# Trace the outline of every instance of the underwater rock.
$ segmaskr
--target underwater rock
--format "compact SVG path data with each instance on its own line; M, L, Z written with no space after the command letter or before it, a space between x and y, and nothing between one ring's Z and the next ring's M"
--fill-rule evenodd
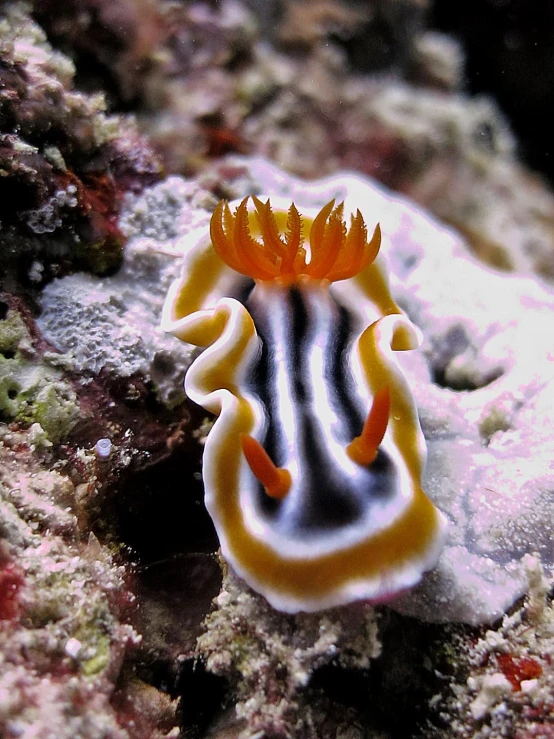
M70 0L61 4L53 0L40 0L32 3L33 15L45 30L49 38L73 58L81 76L86 73L96 79L96 88L101 77L103 82L100 86L109 91L110 99L128 105L144 92L145 76L152 73L156 66L156 53L160 40L167 36L171 27L171 11L161 3L153 1L139 2L132 0L122 0L116 4L108 0L92 1Z
M136 625L143 636L141 649L151 659L158 659L174 665L185 659L193 657L197 638L201 634L203 621L220 589L221 583L221 569L217 556L211 554L192 553L179 555L147 565L141 570L138 591L140 607L137 611Z
M207 223L208 213L182 205L191 201L197 205L212 203L212 197L195 186L184 183L178 178L170 178L165 182L150 189L142 196L130 197L121 218L121 228L130 237L123 266L116 275L101 280L86 274L76 274L54 281L44 289L41 300L42 312L37 323L45 338L65 355L59 359L75 371L96 375L103 371L115 377L126 378L137 375L153 383L158 398L169 408L183 402L182 377L191 360L191 347L176 347L174 341L159 329L159 314L169 286L180 266L174 242L182 232Z
M33 454L30 434L26 432L9 432L3 424L0 448L0 735L6 739L32 735L60 739L109 736L118 739L137 737L136 726L144 728L144 736L162 739L175 727L175 704L149 686L157 699L151 698L148 717L134 680L125 678L122 667L141 639L128 621L134 607L134 597L129 590L129 572L92 533L80 529L77 487L66 473L49 469ZM90 455L88 484L93 485L94 458ZM112 703L118 683L118 699Z
M399 357L417 402L429 453L423 488L450 520L449 540L437 568L412 592L390 603L392 608L426 621L494 622L526 591L526 580L521 562L524 555L537 550L547 570L553 563L552 533L554 476L550 469L551 432L549 418L554 390L551 320L554 295L534 279L501 274L475 261L459 236L413 205L365 179L346 173L311 183L295 179L262 159L233 159L237 197L253 192L286 196L300 207L320 207L333 197L360 208L367 222L380 221L383 237L382 252L389 265L392 294L425 336L422 350ZM193 240L184 237L179 248L186 249ZM233 168L229 162L230 184L232 191Z
M361 603L311 614L301 613L293 616L276 611L259 595L244 586L231 572L227 572L214 610L206 619L204 632L198 640L196 656L205 660L208 671L234 679L237 685L236 716L248 726L242 737L266 735L279 737L292 736L318 737L316 724L323 718L317 715L319 699L306 688L314 670L330 663L340 664L342 668L367 669L382 649L378 633L378 616L371 606Z
M450 688L439 697L432 709L445 721L445 729L440 735L446 739L485 739L489 737L512 736L517 739L548 738L553 736L553 718L554 672L551 667L554 659L554 606L546 596L551 587L536 556L525 555L524 563L529 581L529 593L523 604L493 629L480 631L472 638L466 633L452 633L448 647L454 672L450 677Z
M433 22L444 31L455 34L467 50L468 60L465 78L467 86L474 94L484 90L502 102L504 110L516 132L521 143L521 155L533 168L545 174L552 185L554 172L550 154L551 131L550 118L551 91L554 85L554 61L550 53L551 30L554 22L553 6L549 4L517 2L513 3L465 3L457 4L439 1L433 4Z
M35 17L44 23L48 34L73 58L82 86L95 89L102 80L110 98L126 110L133 103L140 126L149 133L169 172L201 172L211 159L231 152L264 155L299 176L318 177L350 167L406 194L463 233L477 255L494 266L521 272L535 272L553 279L554 265L551 246L554 227L552 195L540 180L521 165L508 120L491 97L464 94L465 58L460 42L426 27L426 4L416 0L371 2L264 2L227 0L186 4L121 1L115 9L109 1L54 3L34 2ZM110 140L120 156L106 160L118 188L110 192L106 180L95 179L93 208L131 186L153 181L155 166L144 141L120 123L117 138ZM49 226L60 213L64 224L72 224L68 198L62 189L37 218ZM99 267L105 249L90 252ZM128 177L123 179L119 162L128 163ZM60 144L61 155L72 160ZM540 120L526 126L544 126Z
M120 264L124 238L117 226L117 217L124 193L128 189L138 190L159 178L160 166L150 146L129 120L107 114L103 96L78 93L74 87L75 70L71 60L50 46L43 31L31 18L25 4L5 3L0 12L0 162L2 177L0 182L1 262L10 279L7 284L42 285L54 275L66 273L77 266L100 274L114 269Z

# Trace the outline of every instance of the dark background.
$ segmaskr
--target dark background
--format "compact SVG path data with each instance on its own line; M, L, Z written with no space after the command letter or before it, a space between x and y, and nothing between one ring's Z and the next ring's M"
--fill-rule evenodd
M554 156L552 152L552 137L554 133L554 1L544 0L434 0L428 26L450 33L461 40L467 54L466 73L467 90L472 93L484 92L493 95L508 118L519 141L519 150L523 159L532 168L544 174L554 185Z

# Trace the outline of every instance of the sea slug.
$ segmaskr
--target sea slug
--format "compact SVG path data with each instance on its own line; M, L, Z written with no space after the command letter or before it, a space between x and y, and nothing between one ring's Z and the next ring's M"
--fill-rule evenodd
M348 228L341 204L328 203L319 212L309 209L300 214L294 206L280 198L265 201L252 196L238 203L221 202L215 209L209 229L187 250L181 278L172 285L164 309L162 327L182 340L206 348L188 369L184 388L191 399L218 416L205 444L203 466L206 506L216 526L223 554L235 571L277 609L290 612L318 610L362 599L380 602L418 583L423 573L435 565L445 542L446 519L420 488L426 450L415 405L394 353L419 346L419 330L403 315L390 294L382 257L378 255L381 237L378 225L370 239L360 210L350 215Z

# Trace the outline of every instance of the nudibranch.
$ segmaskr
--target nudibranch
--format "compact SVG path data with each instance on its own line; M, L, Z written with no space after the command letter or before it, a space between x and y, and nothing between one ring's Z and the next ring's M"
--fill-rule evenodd
M381 237L378 225L370 239L360 210L352 214L347 228L342 205L331 201L318 212L306 209L301 216L294 205L252 197L236 203L219 202L209 227L185 255L182 276L172 285L164 308L163 327L182 340L206 348L191 365L185 379L185 391L192 400L218 416L206 440L203 463L206 506L214 522L224 556L236 572L277 609L288 612L314 611L358 600L382 601L418 583L423 573L435 565L445 540L445 518L424 493L420 481L427 453L414 402L395 354L419 345L419 331L399 310L391 295L379 250Z

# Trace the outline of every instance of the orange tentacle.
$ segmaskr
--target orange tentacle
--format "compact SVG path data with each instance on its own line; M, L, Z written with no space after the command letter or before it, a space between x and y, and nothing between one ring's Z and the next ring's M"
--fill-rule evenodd
M271 259L271 255L259 242L252 238L250 232L247 207L247 197L240 204L236 210L235 214L234 233L234 241L238 256L246 269L240 270L257 279L273 279L275 275L275 264Z
M315 217L310 227L310 261L306 264L306 250L303 237L303 221L295 205L291 204L287 214L286 230L281 233L269 202L264 203L258 198L252 195L261 238L260 242L253 238L250 229L250 218L247 205L248 197L243 200L232 215L227 202L221 201L215 209L210 225L210 232L214 249L224 262L237 271L256 280L267 281L277 280L284 285L293 284L304 276L317 280L336 281L353 277L368 266L376 257L380 247L381 233L378 225L370 242L367 241L367 232L363 217L359 210L352 216L350 228L346 228L343 218L343 202L336 205L334 200L327 203Z
M218 203L214 211L210 223L210 237L215 250L219 257L229 266L236 271L243 273L244 269L241 261L237 255L233 237L234 220L227 202L223 200Z
M287 253L286 243L279 237L279 232L271 207L269 199L264 204L257 196L252 196L253 201L256 209L256 214L260 228L262 239L266 248L282 261Z
M312 257L315 249L317 250L322 240L329 216L335 206L335 200L333 199L324 206L315 217L312 224L310 232L310 243L312 250Z
M302 253L303 259L303 266L305 269L305 250L301 247L302 239L302 229L303 227L302 220L293 202L288 210L287 225L287 232L285 236L286 246L286 255L283 261L282 272L299 271L294 269L295 261L298 255Z
M342 219L343 204L339 204L329 215L322 233L310 234L311 258L310 262L306 269L306 273L316 279L324 279L331 268L335 263L340 254L345 235L345 228Z

